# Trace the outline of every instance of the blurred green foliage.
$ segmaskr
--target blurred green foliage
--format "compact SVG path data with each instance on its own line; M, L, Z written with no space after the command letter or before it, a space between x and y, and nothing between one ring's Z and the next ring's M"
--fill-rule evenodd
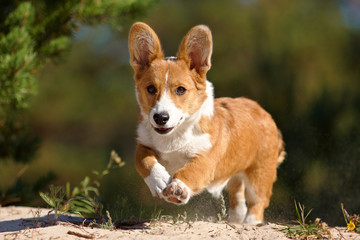
M108 22L119 29L125 23L149 7L152 1L148 0L137 0L117 1L109 0L97 1L93 0L83 1L52 1L48 0L29 2L31 1L14 1L9 0L1 2L0 7L0 107L0 161L7 158L22 162L28 162L36 150L37 140L30 135L22 114L29 105L30 98L36 91L37 85L35 72L41 67L44 62L57 59L64 56L70 49L72 35L78 29L81 24L96 24Z
M272 114L284 136L288 155L284 163L280 166L271 204L264 217L268 220L290 220L293 215L293 203L295 199L314 209L311 214L331 224L341 224L343 219L338 207L340 202L344 203L350 212L359 212L360 184L358 173L360 166L360 125L360 29L346 26L341 10L343 1L230 0L222 1L211 0L183 1L172 0L161 2L141 20L152 26L159 36L167 56L175 55L182 37L193 25L206 24L212 29L214 41L212 67L207 78L214 83L216 96L246 96L257 101ZM178 208L151 197L149 190L135 171L133 162L136 140L137 108L132 70L128 63L127 32L132 22L123 23L124 31L120 32L106 24L95 27L82 26L76 35L72 50L67 56L67 61L59 65L48 63L37 75L39 79L39 93L30 107L31 130L41 136L43 142L37 155L23 178L27 180L52 169L59 177L57 183L78 182L93 169L101 166L100 160L114 148L127 164L118 173L108 177L102 186L101 196L106 209L116 208L116 204L125 196L132 209L144 209L158 205L167 211L194 210L208 212L211 206L218 210L217 203L206 194L194 198L187 207ZM5 179L16 170L3 170L5 165L0 165L0 178ZM18 169L22 166L14 165L5 169ZM32 204L41 204L35 200Z
M120 30L122 25L141 14L153 4L152 0L115 0L59 1L48 0L38 1L23 1L5 0L0 2L0 132L0 163L9 160L26 163L32 159L39 145L39 138L33 132L27 120L27 110L30 104L30 99L37 91L37 73L44 63L62 60L70 50L74 33L81 25L100 24L108 23ZM0 191L4 195L9 195L10 188L6 191ZM9 202L9 200L2 196L0 202ZM15 179L16 183L21 180Z

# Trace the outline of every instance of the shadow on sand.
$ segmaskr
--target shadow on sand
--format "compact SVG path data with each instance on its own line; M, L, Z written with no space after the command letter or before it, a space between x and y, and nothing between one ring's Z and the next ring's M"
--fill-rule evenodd
M28 229L49 227L61 223L67 223L77 225L88 226L97 221L95 218L84 218L75 216L67 215L59 215L56 221L55 218L55 214L49 214L44 216L39 217L25 218L21 218L12 220L0 221L0 233L7 232L14 232L23 230ZM127 229L136 230L145 229L149 229L149 227L146 223L150 222L147 220L136 221L134 220L121 220L114 223L114 227L118 229ZM101 225L93 224L94 227L97 227Z
M60 222L69 223L77 225L85 224L91 220L87 219L86 219L79 217L67 215L59 215L59 216L55 222L55 214L49 214L44 216L38 217L35 216L31 218L20 218L18 219L1 221L0 224L0 233L5 232L9 232L20 231L26 229L30 229L35 228L52 226L56 224L56 222Z

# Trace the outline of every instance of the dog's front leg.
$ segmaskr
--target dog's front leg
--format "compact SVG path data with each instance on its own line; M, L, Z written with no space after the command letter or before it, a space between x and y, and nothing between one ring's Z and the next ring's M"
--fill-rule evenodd
M138 144L136 149L135 166L139 174L143 177L145 182L148 186L153 196L159 197L163 197L162 194L163 191L170 182L171 181L171 177L164 167L157 161L155 153L149 148L141 144Z
M176 171L171 182L163 191L163 197L166 201L181 205L186 204L189 200L191 196L199 192L207 186L210 182L214 175L214 166L212 165L212 161L210 161L201 156L199 156L188 160L184 167Z

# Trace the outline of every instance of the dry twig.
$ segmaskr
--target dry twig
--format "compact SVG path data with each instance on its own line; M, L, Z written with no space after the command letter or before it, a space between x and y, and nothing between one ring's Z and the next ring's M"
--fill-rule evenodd
M72 231L69 230L67 233L67 234L72 235L79 237L85 238L88 239L94 239L95 237L94 235L90 234L91 235L85 234L84 234Z
M225 221L226 224L232 228L239 234L241 234L241 232L236 226L232 224L227 221Z

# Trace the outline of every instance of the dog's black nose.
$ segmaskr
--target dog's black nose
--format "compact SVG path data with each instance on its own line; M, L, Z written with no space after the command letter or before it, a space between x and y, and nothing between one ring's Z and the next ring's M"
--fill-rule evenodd
M160 112L162 113L158 113L154 114L153 118L156 123L161 126L166 124L168 122L169 118L169 114L166 112Z

